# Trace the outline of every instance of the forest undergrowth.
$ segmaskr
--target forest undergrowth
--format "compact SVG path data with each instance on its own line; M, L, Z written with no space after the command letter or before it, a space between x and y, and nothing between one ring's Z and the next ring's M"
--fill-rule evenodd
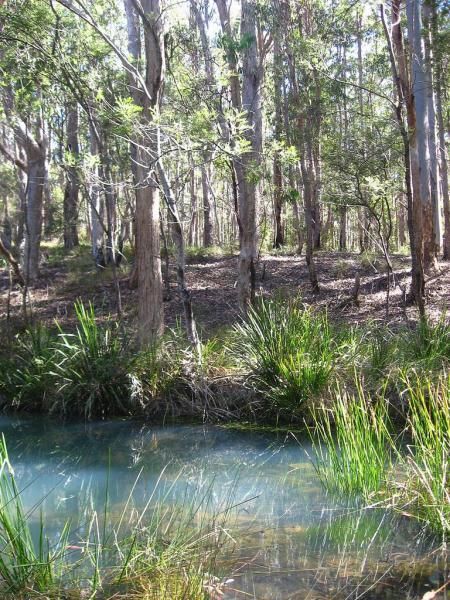
M450 329L444 314L435 324L423 319L417 325L392 328L369 324L351 326L333 323L327 313L302 304L301 299L260 300L238 323L192 348L180 328L168 331L157 346L138 351L133 346L125 328L112 319L97 321L93 305L75 302L76 327L68 333L59 322L51 329L36 325L17 335L1 361L0 394L3 410L45 413L63 418L93 419L126 416L165 421L172 418L182 418L275 427L306 429L316 449L314 463L321 482L332 493L361 496L367 501L389 505L423 522L445 537L450 531L449 457L450 453L450 380L448 368L450 357Z

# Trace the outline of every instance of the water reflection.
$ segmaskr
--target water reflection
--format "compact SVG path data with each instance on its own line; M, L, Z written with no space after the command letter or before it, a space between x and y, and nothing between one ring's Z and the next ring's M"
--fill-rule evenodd
M330 499L322 490L307 455L311 450L288 438L223 430L218 428L195 426L152 427L129 421L62 425L47 419L13 419L1 417L0 428L5 435L26 508L32 509L31 518L37 536L41 509L45 514L50 536L55 537L69 516L77 524L85 522L86 514L93 510L101 511L108 496L109 518L118 519L134 485L132 503L139 511L155 493L153 499L175 504L204 496L209 498L208 509L213 512L230 503L237 504L231 534L239 541L232 551L230 572L224 573L234 579L223 598L255 598L269 600L336 598L417 598L446 581L447 558L416 524L407 519L379 509L361 509L353 505L343 506Z

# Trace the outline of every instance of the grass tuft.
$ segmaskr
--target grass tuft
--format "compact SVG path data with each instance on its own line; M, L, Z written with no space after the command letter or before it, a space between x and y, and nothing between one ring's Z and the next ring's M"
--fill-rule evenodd
M329 491L352 496L360 495L367 499L372 493L380 491L392 466L393 442L388 407L384 399L380 398L373 403L364 395L363 382L357 381L357 393L353 395L337 390L333 398L331 409L323 406L312 410L314 426L309 431L315 454L314 465L321 482Z
M445 536L450 535L450 375L444 372L435 383L429 376L416 374L406 377L405 381L409 404L408 424L411 442L408 448L409 453L406 459L406 471L408 475L406 482L406 492L409 508L420 519L427 523L431 528Z
M0 442L0 575L8 593L15 593L28 589L39 592L45 592L52 591L62 573L60 568L67 546L69 528L67 523L63 528L56 545L50 542L44 533L43 521L41 516L39 541L36 547L33 541L29 524L29 515L23 507L19 490L14 477L14 472L9 459L4 436Z
M303 407L306 401L320 392L326 387L333 369L336 349L333 331L326 314L317 314L297 301L282 301L261 300L256 308L251 308L245 321L235 327L236 344L235 349L241 362L248 368L259 391L267 395L271 412L294 413Z

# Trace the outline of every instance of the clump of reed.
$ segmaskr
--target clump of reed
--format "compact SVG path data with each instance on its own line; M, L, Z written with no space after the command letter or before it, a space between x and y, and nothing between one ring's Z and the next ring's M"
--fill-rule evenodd
M412 373L418 368L429 374L434 374L438 377L442 369L448 366L450 359L450 326L446 320L444 313L435 324L428 319L422 318L415 326L409 325L394 329L378 324L361 329L359 351L354 365L364 371L372 387L383 387L388 383L391 388L396 390L398 397L402 391L401 386L396 385L405 373Z
M89 418L107 415L111 412L115 414L129 414L133 407L131 385L132 360L127 350L127 342L117 323L110 322L102 327L97 323L92 302L86 308L80 300L74 304L77 321L76 332L66 333L58 326L59 333L54 345L53 372L55 379L55 398L50 408L50 412L58 412L65 415L82 414Z
M15 345L11 350L11 354L7 360L2 361L0 376L0 388L5 403L10 401L14 409L20 409L25 406L30 410L38 410L44 405L49 394L53 390L54 380L52 372L54 353L54 338L47 329L40 325L28 329L24 333L17 336Z
M404 405L405 418L403 430L395 432L390 415L391 408L384 394L369 398L363 387L363 381L356 376L351 391L337 387L327 406L313 407L311 412L313 425L308 428L314 451L313 462L318 476L322 483L329 491L346 497L356 496L367 500L378 493L379 499L402 513L423 522L430 529L446 538L450 533L450 375L444 370L438 374L415 371L410 368L404 372L398 385L402 387L402 401Z
M335 333L325 313L317 313L296 300L279 301L261 299L255 308L249 309L246 319L235 327L235 339L234 350L242 364L249 370L252 382L260 392L266 396L268 412L289 416L301 411L306 401L317 395L326 388L331 376L338 351Z
M68 542L69 526L65 525L59 536L57 543L52 542L45 536L42 515L40 522L39 539L36 545L33 540L29 522L30 513L27 513L23 506L20 493L9 458L3 435L0 441L0 575L5 593L18 593L27 589L38 592L53 592L62 573L62 564Z
M338 388L333 395L331 406L314 407L311 412L313 423L308 429L314 450L313 464L322 483L328 490L349 496L359 495L366 498L382 489L386 480L386 475L392 466L394 444L391 429L388 406L382 397L372 401L365 394L362 381L356 379L356 393L349 393Z
M408 401L408 453L405 459L405 470L407 475L401 494L410 512L434 530L446 536L450 535L450 375L444 371L436 381L428 375L415 373L404 378L405 391Z

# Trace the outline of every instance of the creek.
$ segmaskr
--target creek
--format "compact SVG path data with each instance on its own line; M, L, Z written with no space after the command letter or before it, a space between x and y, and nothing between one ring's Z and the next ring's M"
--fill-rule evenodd
M311 448L307 440L298 440L294 436L232 430L214 426L182 425L160 427L127 420L64 424L44 418L17 418L2 416L0 421L25 507L29 510L33 534L38 537L42 510L48 536L55 539L68 518L74 523L81 523L88 507L101 513L107 496L110 519L119 515L134 485L133 502L136 509L142 509L153 494L168 504L186 502L186 498L208 497L208 511L221 511L225 505L235 505L229 526L232 551L223 574L230 582L224 590L224 599L255 598L261 600L315 600L328 598L403 599L420 600L425 593L442 585L448 577L446 556L437 540L433 540L418 524L407 517L384 509L362 506L353 500L343 501L328 496L321 487L311 462Z

